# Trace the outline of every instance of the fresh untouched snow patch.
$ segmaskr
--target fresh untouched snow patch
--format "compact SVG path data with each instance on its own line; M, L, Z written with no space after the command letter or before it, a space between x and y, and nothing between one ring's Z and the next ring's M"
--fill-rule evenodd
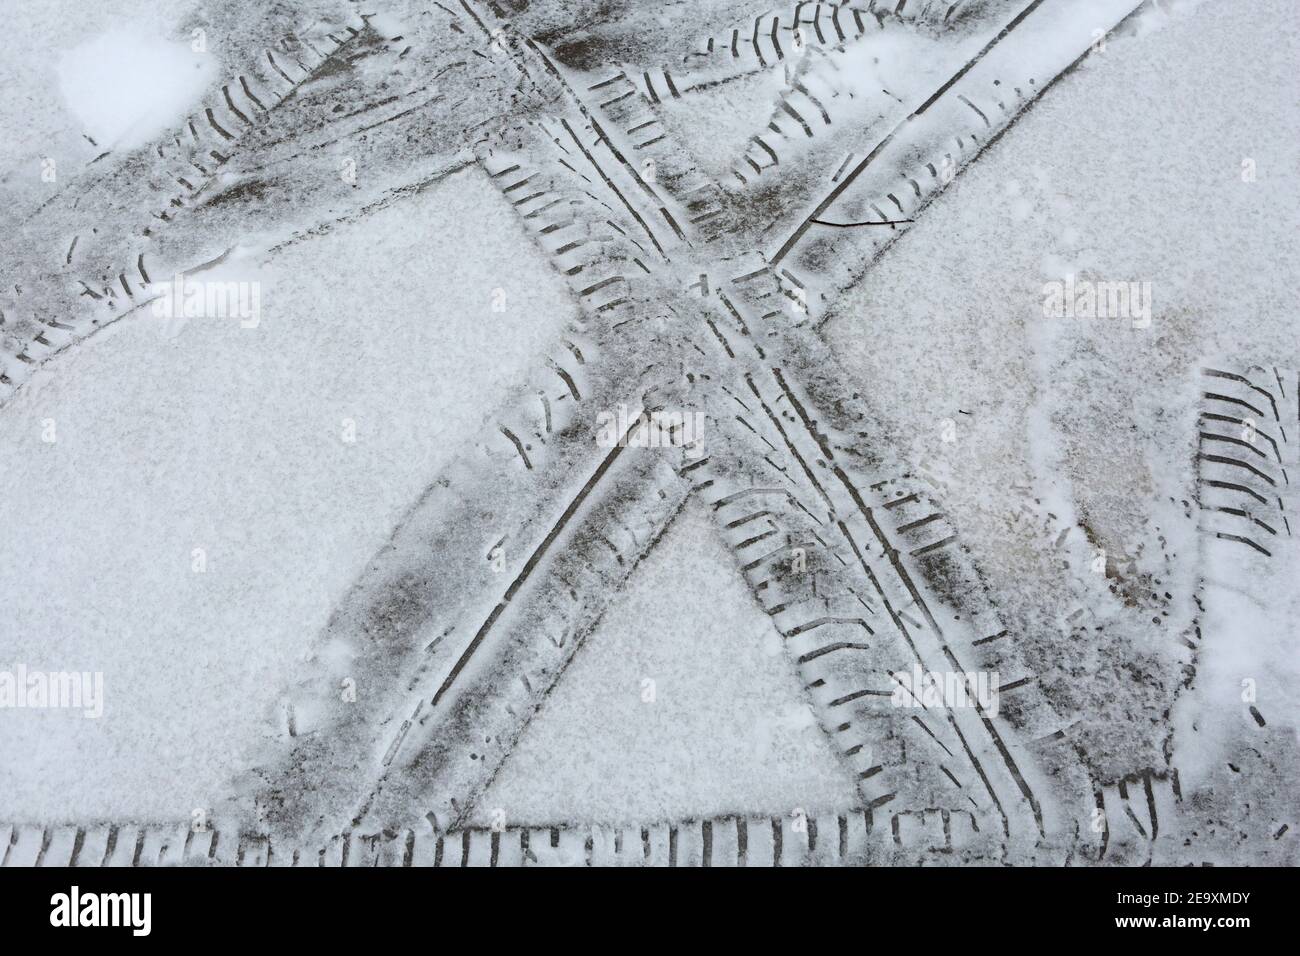
M66 52L58 65L59 85L68 107L100 147L126 149L141 145L166 128L178 123L201 96L216 74L217 59L211 52L195 53L188 44L169 41L129 27L103 33Z
M857 806L858 798L848 771L836 761L830 740L819 727L777 630L749 592L703 506L688 506L637 570L605 619L577 654L478 807L484 822L499 808L512 823L541 825L573 819L622 824L732 813L783 815L840 811Z

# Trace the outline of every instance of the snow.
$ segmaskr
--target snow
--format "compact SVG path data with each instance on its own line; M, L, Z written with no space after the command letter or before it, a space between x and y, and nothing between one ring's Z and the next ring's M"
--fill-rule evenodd
M93 37L65 53L58 64L59 86L68 106L90 136L104 149L129 148L144 144L165 129L176 124L198 100L218 70L214 58L205 52L196 52L190 45L168 41L130 28L116 29Z
M61 711L7 711L0 741L0 819L188 819L193 808L216 806L255 742L278 730L275 704L312 637L411 502L484 425L481 395L505 395L575 312L559 279L535 252L499 194L476 169L362 220L263 259L253 256L189 278L261 282L261 320L254 329L227 318L193 318L177 329L144 308L48 364L0 415L1 504L0 593L18 596L0 622L0 667L104 672L104 717L88 721ZM505 311L491 309L495 289L504 291ZM54 443L42 442L45 421L54 422Z
M479 115L532 91L493 89L494 60L482 56L467 100L420 100L421 126L364 117L381 91L400 101L453 50L420 42L411 59L381 45L304 83L280 112L320 125L232 157L190 207L146 246L187 262L230 251L186 280L249 291L253 315L164 317L145 306L44 363L0 411L0 668L102 675L102 717L73 708L0 712L0 821L181 821L236 796L258 752L286 750L283 703L329 619L412 506L452 467L475 479L485 429L497 462L514 461L491 417L540 367L579 308L479 166L441 180L463 119L481 143L528 141L520 118ZM809 287L824 338L855 378L870 413L861 434L932 486L1051 699L1098 789L1171 760L1181 773L1188 826L1271 837L1275 821L1293 818L1300 745L1294 552L1265 564L1198 533L1194 462L1200 365L1300 367L1295 276L1300 273L1294 75L1300 47L1289 2L1250 4L1161 3L1063 78L926 209L862 281L843 291ZM702 505L690 504L617 596L475 806L479 824L635 824L732 814L783 816L848 811L862 799L820 727L772 619L761 611ZM27 213L105 150L118 154L92 169L107 181L128 175L139 154L282 36L358 11L340 0L261 10L124 0L68 18L68 5L31 5L11 21L16 55L0 65L0 200ZM738 228L770 251L835 171L901 123L897 144L946 129L942 105L913 122L903 118L987 40L995 15L979 4L976 21L949 35L892 20L842 53L816 50L656 105L666 132L723 181L771 120L780 120L779 164L737 191ZM688 69L680 51L754 15L740 0L651 11L585 0L577 6L535 3L514 21L569 68ZM1044 317L1047 282L1149 282L1152 320ZM81 274L65 235L30 217L31 261L66 255L61 283ZM401 5L369 24L384 36L442 30L440 13ZM780 105L796 77L833 116L806 135ZM668 278L739 265L683 238ZM1058 22L1028 19L1030 73L1074 49L1045 49ZM449 592L476 576L446 550L418 557ZM483 621L500 596L465 589L461 603ZM1128 6L1068 7L1074 39L1094 15ZM464 551L479 556L482 527L467 519ZM208 53L190 49L190 28L206 26ZM962 81L992 78L995 52ZM43 157L58 159L58 181L41 180ZM833 249L863 256L846 229ZM337 175L356 155L359 184ZM633 322L619 348L637 349Z
M783 83L782 74L772 71L744 75L712 87L695 91L682 101L668 101L658 112L662 122L674 138L694 156L699 157L704 169L716 180L728 177L732 167L739 164L756 131L762 129L770 119Z
M866 278L832 307L825 336L859 380L901 456L930 475L1018 629L1079 663L1088 694L1108 703L1089 717L1113 729L1090 745L1090 758L1103 780L1156 757L1168 726L1162 710L1181 679L1178 633L1191 622L1198 569L1192 490L1197 370L1210 356L1244 366L1254 361L1293 366L1297 358L1295 284L1283 279L1300 269L1300 196L1287 184L1295 165L1288 148L1300 132L1292 86L1297 39L1274 28L1290 14L1286 3L1262 3L1248 18L1220 4L1178 7L1134 38L1116 38L1053 89L937 201ZM1153 322L1144 330L1123 319L1044 319L1043 285L1067 274L1153 283ZM1213 674L1215 653L1255 638L1228 616L1207 636L1203 659ZM1165 688L1150 698L1101 664L1119 653ZM1106 626L1095 647L1061 641L1078 609ZM1089 568L1098 547L1106 549L1110 589ZM1063 531L1074 552L1067 563L1048 543ZM1295 720L1294 702L1276 701L1278 720ZM1211 693L1194 704L1201 714L1218 712ZM1152 603L1145 584L1175 600ZM1244 159L1254 160L1255 180L1242 178ZM956 442L942 440L947 423L955 426Z
M499 807L511 824L544 824L563 819L627 824L735 813L784 816L802 808L808 814L849 810L859 803L851 777L833 755L829 737L819 728L776 627L755 603L703 506L695 502L675 521L568 668L478 806L486 823Z
M192 16L191 5L157 0L116 0L111 4L15 3L5 4L6 47L24 54L0 57L0 81L7 94L0 103L0 128L23 134L0 137L0 192L15 209L29 205L32 195L46 196L58 186L42 179L42 160L54 159L57 177L68 177L78 165L88 162L107 148L85 139L84 123L70 108L60 84L60 66L66 63L75 70L93 71L96 64L67 63L75 48L94 49L98 39L117 31L133 37L161 38Z

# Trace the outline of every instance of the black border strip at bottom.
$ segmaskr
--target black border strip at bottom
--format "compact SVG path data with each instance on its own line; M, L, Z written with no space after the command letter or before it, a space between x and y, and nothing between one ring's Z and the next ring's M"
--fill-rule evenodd
M352 940L374 943L378 934L411 933L442 919L468 933L473 927L526 929L535 940L538 926L566 935L574 930L587 940L607 920L618 939L635 923L634 935L667 931L666 941L682 933L663 924L691 920L687 935L696 944L714 928L732 946L750 931L769 936L778 922L807 930L843 926L843 933L917 941L952 934L953 942L1017 938L1023 932L1041 928L1069 942L1090 938L1194 933L1227 940L1258 929L1278 931L1296 916L1288 911L1295 871L1281 868L1056 869L910 868L703 871L631 870L598 874L589 869L423 871L414 869L235 870L204 868L98 870L45 868L0 870L0 932L8 943L80 930L83 943L90 935L212 942L229 940L346 943ZM93 913L122 913L119 927L71 925L74 909L80 923L92 921ZM144 897L108 899L101 894L148 894L149 934L138 936L130 923L143 924Z

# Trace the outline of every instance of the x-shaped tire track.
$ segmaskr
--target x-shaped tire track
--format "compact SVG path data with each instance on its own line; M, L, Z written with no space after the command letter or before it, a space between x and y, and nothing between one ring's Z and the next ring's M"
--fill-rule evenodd
M618 296L588 307L603 323L594 349L570 347L573 354L612 352L619 374L613 394L638 406L636 421L661 407L703 409L712 428L705 459L683 463L728 532L749 526L734 544L744 562L743 570L805 669L824 726L856 769L867 807L899 803L966 811L1003 837L1058 838L1075 820L1046 819L1032 762L1011 736L1035 724L1044 739L1060 739L1060 722L1041 699L1025 706L1013 731L981 710L892 714L857 703L891 698L889 676L913 661L927 670L970 671L960 656L1006 632L953 634L970 628L927 593L925 560L953 542L951 532L912 548L894 537L944 528L941 514L926 510L916 489L897 488L883 455L860 448L865 416L828 352L805 327L803 283L781 263L794 257L806 233L897 141L914 150L934 108L951 93L995 132L971 138L970 150L980 150L999 129L962 91L962 83L1045 3L1030 3L874 146L795 228L768 261L744 249L754 241L737 202L700 174L662 132L649 141L654 151L638 165L604 110L652 105L623 72L584 87L534 42L484 28L536 85L559 85L550 98L576 113L519 133L523 141L490 143L482 150L486 168L523 215L561 238L578 220L546 217L548 210L570 211L514 155L533 154L550 138L577 189L602 188L611 233L601 241L629 247L619 259L641 267L635 283L652 291L631 295L627 275L592 277L589 267L575 270L587 300L614 286ZM543 669L548 685L511 670L517 646L501 623L520 603L547 601L559 543L578 526L596 522L595 489L633 503L625 512L650 517L638 555L680 508L681 492L653 465L622 476L632 490L617 488L619 462L631 454L620 444L601 458L585 483L527 556L468 641L412 680L414 706L383 724L382 767L346 828L381 830L411 816L427 816L437 829L464 826L498 765L564 666ZM647 323L646 307L672 317L658 325L652 364L601 339ZM518 681L524 689L512 728L483 722L483 689ZM520 437L543 431L502 425L525 473L558 468L555 455ZM578 604L594 608L592 626L619 575L635 565L617 555L619 569L592 575ZM1056 76L1086 50L1093 31L1062 13L1072 45L1056 53ZM816 593L803 595L782 562L820 547L824 564L806 577ZM914 197L924 205L946 180L931 169L934 185ZM584 395L566 373L574 399L591 406L602 389ZM593 445L594 420L569 423ZM1054 757L1056 772L1079 773L1068 755ZM275 787L276 796L305 785L309 775ZM832 612L843 599L851 612L813 614L811 606ZM1032 675L1002 688L1009 691L1032 683ZM931 123L947 139L946 117ZM548 407L545 434L555 432ZM740 503L751 513L730 517ZM964 586L979 589L968 570Z
M357 676L366 706L350 704L316 728L289 716L291 753L265 768L259 803L265 825L316 845L341 832L384 832L425 816L439 832L466 825L501 762L620 586L695 490L717 518L757 599L783 633L826 731L856 775L867 809L964 813L1001 847L1021 837L1059 847L1078 837L1076 797L1092 794L1049 702L1032 697L1033 687L940 512L871 439L870 414L813 330L820 304L817 290L849 286L894 238L896 229L831 228L825 217L841 211L840 222L911 220L1047 86L1086 53L1098 26L1107 31L1133 11L1132 0L1112 0L1085 14L1053 0L1028 1L925 94L882 110L861 159L846 159L814 205L804 181L789 195L767 175L736 190L705 176L665 129L629 140L629 131L649 128L660 99L680 95L667 70L584 77L556 63L541 46L462 0L463 9L514 79L503 83L523 119L473 142L479 161L578 294L586 316L521 393L520 405L485 444L494 469L460 461L426 493L335 615L324 638L318 677ZM1009 717L968 710L893 707L891 675L912 666L963 673L982 666L1018 672L1002 691L1025 693ZM595 440L596 412L633 405L632 428L662 409L702 410L710 423L703 455L677 462L620 444L605 450ZM791 24L821 33L822 4L799 4ZM798 87L830 122L860 104L825 105L803 79ZM468 556L462 573L444 575L429 565ZM787 102L784 109L814 140L812 125ZM652 117L642 125L622 122L637 112Z

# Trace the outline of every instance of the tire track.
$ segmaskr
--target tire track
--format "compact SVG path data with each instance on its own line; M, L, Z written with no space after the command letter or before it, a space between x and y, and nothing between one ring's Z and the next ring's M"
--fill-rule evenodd
M864 809L838 814L763 816L736 814L693 819L625 824L476 826L447 830L396 827L371 835L347 833L318 844L287 842L261 833L211 826L197 830L185 824L0 825L1 866L138 867L168 866L309 867L498 867L543 866L756 867L893 865L920 860L939 865L961 865L982 859L988 842L969 814L936 809L887 814Z
M577 100L579 110L601 142L621 167L621 172L631 178L641 190L642 194L652 201L661 201L661 195L639 175L600 126L591 111L583 105L572 84L567 82L557 68L545 58L545 54L533 44L532 52L544 60L543 66L565 87L567 92ZM1018 791L1029 803L1040 837L1045 836L1042 812L1036 796L1024 778L1001 736L984 714L982 732L990 737L999 751L998 755L1013 779L1009 792ZM965 753L1002 819L1002 830L1009 835L1012 826L1003 808L1003 799L999 794L999 789L990 779L979 759L966 741L966 734L957 724L956 720L950 716L949 727L961 748ZM614 77L615 82L602 81L592 85L590 92L601 94L607 91L613 95L602 101L608 109L620 107L632 98L627 90L619 92L619 77ZM937 622L920 596L915 584L895 558L892 571L904 583L912 601L926 608L930 626L938 630ZM638 214L626 192L619 191L610 175L601 169L597 169L599 177L610 190L618 193L618 200L639 222L646 231L647 217ZM566 130L591 167L599 167L599 163L589 150L581 148L581 142L570 127ZM845 477L841 480L851 495L858 494L856 486ZM952 651L945 643L944 650L950 662L956 661ZM881 539L878 544L888 553L889 543ZM841 504L840 511L848 515L852 511ZM664 251L662 244L655 242L657 248L661 255ZM825 624L839 624L844 622L825 620ZM728 355L734 356L736 352L727 346ZM523 186L527 184L527 177L517 182ZM880 528L874 528L877 538L881 537ZM755 536L754 541L761 541L766 535ZM826 491L818 486L818 491L825 497ZM772 312L761 316L765 319L772 317ZM816 628L808 627L807 632L820 628L819 623ZM872 771L873 767L867 767L863 772ZM805 462L803 468L811 475ZM1003 784L1001 789L1008 790L1007 785ZM948 777L955 779L949 770ZM859 512L865 510L859 505ZM714 327L715 336L718 330Z
M1026 768L1042 760L1078 776L1077 763L1061 739L1064 722L1041 696L1010 641L990 641L1005 635L980 580L962 556L953 529L909 481L874 476L891 473L874 449L840 435L792 381L771 350L760 355L740 328L720 321L720 349L741 366L712 400L699 400L722 439L710 443L709 458L695 475L725 531L755 595L784 636L791 655L814 696L822 726L855 770L865 802L900 800L978 810L984 828L1054 839L1078 817L1053 799L1045 812L1041 792L1051 790ZM896 674L909 674L914 664L926 672L974 673L973 661L1002 675L997 691L1015 699L1008 708L1015 721L995 720L981 704L965 710L898 707ZM823 369L833 364L822 346L802 343L816 358L808 364ZM870 479L855 479L864 454L870 458ZM944 582L946 601L931 592L928 581ZM836 392L836 411L845 415L846 396ZM1034 740L1032 760L1019 739ZM904 767L903 753L917 768ZM730 301L743 322L744 310Z
M974 56L913 107L897 125L876 140L857 163L837 165L832 185L808 211L800 214L767 259L774 268L782 265L823 279L835 289L852 285L907 227L871 230L864 240L859 229L826 229L827 223L913 221L962 169L1005 133L1042 92L1078 66L1099 42L1096 31L1106 38L1129 23L1147 4L1124 0L1111 0L1087 9L1057 0L1031 0ZM855 250L860 240L873 247L865 263Z
M504 703L529 665L506 671L507 688L477 695L451 690L475 672L469 661L527 590L544 603L549 590L531 586L536 574L567 574L553 546L572 527L608 527L614 518L578 517L584 507L608 510L594 490L617 456L607 456L552 522L537 502L566 489L592 455L589 430L579 414L555 429L554 410L564 395L593 409L668 378L670 395L699 402L713 417L722 444L689 472L714 508L748 575L767 567L810 534L818 573L811 586L767 579L750 583L808 674L821 711L870 705L888 687L864 682L861 667L839 663L882 644L874 677L888 676L911 660L963 670L971 646L1002 653L999 632L968 631L948 605L972 600L979 579L963 576L960 597L935 598L923 583L956 544L943 516L898 482L861 438L862 417L837 381L830 357L785 314L786 302L806 302L807 286L790 271L759 268L729 283L716 281L715 250L696 265L696 250L724 236L710 221L727 219L722 189L693 179L666 137L631 140L654 132L638 112L656 92L622 76L581 89L535 44L510 41L517 62L545 97L552 82L579 112L538 126L565 155L558 162L591 202L608 210L609 237L646 276L647 302L658 292L670 315L664 336L675 347L668 362L701 369L692 393L632 350L615 349L626 323L647 323L630 302L614 300L627 274L593 271L611 258L558 261L590 245L592 233L566 234L565 206L506 149L485 152L485 167L506 196L569 279L590 315L600 301L627 321L608 322L571 352L585 371L565 359L550 369L566 391L536 404L530 428L503 423L493 430L500 460L518 460L506 489L521 530L502 536L490 493L481 483L482 465L466 465L431 488L332 622L324 644L362 637L371 644L352 660L374 700L329 735L288 723L294 739L310 738L264 790L261 807L273 830L299 821L328 833L323 804L303 802L312 782L347 766L321 750L321 738L335 734L342 753L373 754L377 733L390 741L380 760L386 768L405 746L416 753L401 764L402 800L372 817L379 828L410 809L409 794L423 792L435 823L464 819L480 786L427 773L426 760L462 752L483 717L475 708ZM1009 837L1036 830L1039 841L1052 843L1066 830L1003 724L975 707L972 712L873 716L891 728L879 737L859 733L840 749L847 759L867 762L870 742L895 751L859 770L870 813L880 811L901 792L908 804L888 818L896 847L916 819L940 819L946 836L963 813L1005 852ZM481 563L469 580L437 581L419 559L430 553L489 552L512 540L512 581L494 605L469 596L498 592ZM989 114L960 85L975 74L980 54L912 115L963 111L987 124ZM455 702L465 733L429 759L430 741L406 736L439 706ZM583 608L597 617L615 571L611 568L583 583ZM639 146L671 175L648 177L633 158ZM681 274L700 277L691 287L710 299L702 309L679 287ZM452 608L437 619L455 622L436 636L429 624L440 601ZM708 219L690 220L699 190L709 192ZM1033 678L1018 673L1002 690L1032 692ZM474 637L451 636L461 620L483 621ZM132 845L132 862L150 855L142 829ZM132 835L112 827L112 858ZM524 705L546 692L524 679ZM404 709L417 688L429 711ZM531 449L529 438L563 430L567 432ZM497 764L508 752L508 730L499 733ZM237 862L244 862L250 838L235 839ZM345 859L353 837L349 832L336 841ZM672 500L665 488L650 483L653 498ZM410 659L429 638L422 661L412 669ZM623 568L632 552L619 551L613 565ZM896 791L879 791L890 778L901 780ZM583 97L609 93L592 109ZM581 357L601 360L600 376ZM468 776L482 780L486 760ZM709 331L686 324L699 316ZM863 164L836 197L861 176ZM462 853L476 853L466 835ZM364 840L387 838L382 828ZM216 835L207 858L217 859Z
M205 187L212 185L235 154L248 131L270 122L274 111L365 35L366 21L357 18L352 24L319 26L320 37L284 36L277 50L264 50L268 63L281 66L278 73L252 63L231 78L175 131L123 159L128 175L119 168L99 174L98 168L76 179L26 218L23 225L29 232L37 227L59 246L57 251L41 240L23 247L17 271L31 282L7 287L0 299L0 403L6 402L37 366L144 300L153 274L171 275L146 263L146 248ZM123 235L139 248L128 256L101 248L105 242L119 244ZM111 198L104 187L110 176L115 188ZM85 265L90 256L98 260L95 266Z

